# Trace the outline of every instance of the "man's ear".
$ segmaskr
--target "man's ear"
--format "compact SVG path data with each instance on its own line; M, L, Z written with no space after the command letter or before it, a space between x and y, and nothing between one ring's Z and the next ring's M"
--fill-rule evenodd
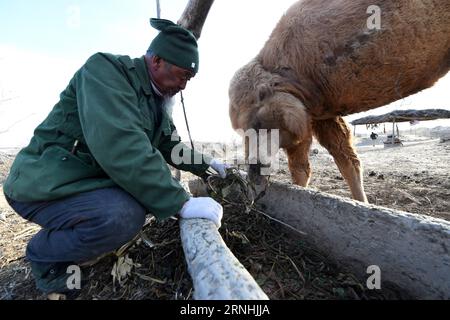
M162 59L158 56L155 55L151 57L151 65L152 69L157 70L161 67Z

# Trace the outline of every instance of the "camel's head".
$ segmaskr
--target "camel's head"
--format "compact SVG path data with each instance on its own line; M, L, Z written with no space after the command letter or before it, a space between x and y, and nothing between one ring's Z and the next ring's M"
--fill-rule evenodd
M246 161L250 165L249 176L252 181L258 184L262 184L266 182L265 176L277 169L278 161L276 157L280 148L289 148L299 143L303 134L301 133L310 125L309 117L302 102L291 93L286 90L286 79L279 75L265 71L258 62L254 60L236 73L231 83L229 92L230 100L230 116L233 127L244 139Z

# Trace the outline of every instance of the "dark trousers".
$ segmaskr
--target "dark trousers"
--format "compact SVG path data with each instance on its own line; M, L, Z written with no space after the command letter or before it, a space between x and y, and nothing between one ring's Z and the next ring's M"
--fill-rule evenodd
M106 188L80 194L63 199L55 201L25 203L6 198L12 208L25 219L40 225L43 229L32 238L27 247L26 256L31 262L42 263L71 262L80 263L88 261L106 253L116 250L131 240L139 233L145 221L146 209L129 194L120 188Z

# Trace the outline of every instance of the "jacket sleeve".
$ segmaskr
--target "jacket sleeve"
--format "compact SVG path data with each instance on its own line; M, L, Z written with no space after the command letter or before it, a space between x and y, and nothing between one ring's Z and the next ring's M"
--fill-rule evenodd
M120 66L111 61L104 54L96 54L90 58L76 76L76 91L81 125L86 142L91 152L99 164L115 183L127 191L159 219L164 219L179 213L189 196L179 183L173 179L169 169L160 152L153 147L142 126L142 117L136 93L128 81Z
M159 149L167 162L168 163L177 169L184 171L188 171L199 177L203 177L211 162L212 158L188 147L182 142L176 131L176 128L172 122L171 125L172 136L164 136L160 143Z

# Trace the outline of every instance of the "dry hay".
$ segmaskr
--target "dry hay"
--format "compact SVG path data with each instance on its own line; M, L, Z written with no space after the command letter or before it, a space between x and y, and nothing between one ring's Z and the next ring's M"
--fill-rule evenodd
M226 244L252 275L272 300L284 299L399 299L407 297L399 291L384 288L380 291L371 291L366 288L364 281L360 281L353 275L343 271L337 266L329 262L325 256L312 248L289 229L261 214L261 207L250 210L244 200L234 204L227 200L223 202L224 208L224 220L220 232ZM186 268L179 232L178 222L174 220L159 222L152 219L138 240L123 254L132 260L133 267L130 274L121 285L113 282L111 271L118 257L112 255L101 260L98 264L83 269L84 278L87 282L77 299L90 300L113 300L122 299L133 300L148 299L157 300L192 299L192 283ZM28 262L20 258L1 265L0 274L0 299L46 299L35 289ZM20 241L30 240L31 234L27 234Z
M370 291L365 287L365 283L358 280L351 274L342 271L336 266L328 262L327 258L301 241L292 241L294 235L287 229L253 211L242 215L240 208L226 206L224 220L221 233L224 240L235 255L249 271L258 283L271 299L402 299L401 293L392 290ZM130 300L151 299L159 300L192 299L192 283L187 271L180 239L177 221L170 220L163 222L153 222L144 232L145 237L151 241L152 249L147 241L138 241L127 253L135 265L131 274L122 286L113 283L111 270L118 257L109 256L96 265L83 270L83 275L89 279L79 298L88 300L95 299L105 300L124 299ZM1 299L45 299L34 287L28 264L21 260L0 270ZM12 280L16 286L7 286Z
M225 211L224 221L221 233L228 246L261 285L264 291L273 299L386 299L409 298L400 291L388 290L383 286L383 291L367 291L364 279L359 281L333 264L323 255L314 250L304 241L307 237L300 237L284 226L254 211L246 212L247 206L224 203ZM361 152L366 169L365 186L371 203L414 213L420 213L449 220L448 204L450 183L445 165L448 161L450 144L437 142L406 147L401 150L385 150ZM141 267L135 267L123 287L113 284L111 272L117 257L107 257L95 266L83 270L89 281L81 295L82 299L192 299L192 284L186 269L177 222L170 220L165 222L154 222L144 233L156 246L150 249L142 240L128 251L129 257ZM0 212L6 219L0 218L0 299L46 299L35 289L28 264L22 258L26 244L31 237L30 224L22 220L3 203L0 195ZM348 188L330 157L322 151L311 158L314 171L311 186L319 190L350 198ZM13 158L0 153L0 185L6 176ZM282 167L273 178L285 183L291 183L286 160L282 158Z

